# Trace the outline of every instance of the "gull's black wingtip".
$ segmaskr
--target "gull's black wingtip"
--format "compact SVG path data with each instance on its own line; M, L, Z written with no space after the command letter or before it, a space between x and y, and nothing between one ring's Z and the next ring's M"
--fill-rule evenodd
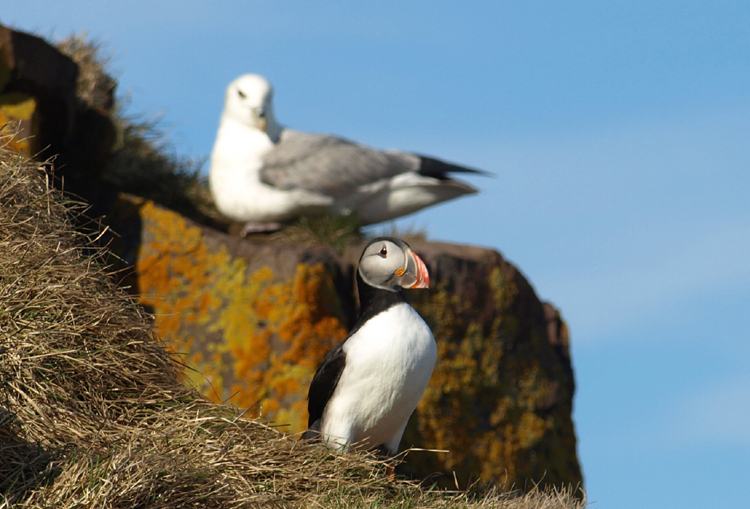
M466 174L475 174L490 177L495 177L493 173L483 170L457 165L426 156L416 154L420 159L420 166L419 173L426 176L441 179L449 179L451 173Z

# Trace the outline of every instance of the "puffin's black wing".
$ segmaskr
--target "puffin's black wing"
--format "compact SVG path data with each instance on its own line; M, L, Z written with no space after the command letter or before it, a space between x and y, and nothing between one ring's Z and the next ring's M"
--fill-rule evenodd
M345 366L345 360L346 356L343 350L344 340L329 352L317 370L311 383L308 394L308 410L309 414L308 425L309 430L315 431L319 431L320 427L320 423L324 410L334 391L337 385ZM317 433L311 433L307 431L302 438L312 438L318 435Z

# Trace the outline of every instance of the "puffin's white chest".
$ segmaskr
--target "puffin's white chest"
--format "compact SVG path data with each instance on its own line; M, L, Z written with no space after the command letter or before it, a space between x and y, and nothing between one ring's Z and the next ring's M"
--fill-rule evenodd
M336 389L325 411L322 433L329 437L351 443L365 440L367 444L378 445L387 441L401 430L419 402L429 381L436 360L437 348L431 330L417 312L404 302L392 307L368 320L343 346L346 357L346 364Z

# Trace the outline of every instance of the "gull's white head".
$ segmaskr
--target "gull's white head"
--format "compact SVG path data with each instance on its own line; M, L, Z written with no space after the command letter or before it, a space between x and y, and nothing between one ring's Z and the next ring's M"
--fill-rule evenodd
M264 77L256 74L245 74L231 82L227 89L225 97L225 103L223 115L231 118L238 122L255 128L266 133L273 139L278 139L280 128L274 116L272 100L273 96L273 87Z

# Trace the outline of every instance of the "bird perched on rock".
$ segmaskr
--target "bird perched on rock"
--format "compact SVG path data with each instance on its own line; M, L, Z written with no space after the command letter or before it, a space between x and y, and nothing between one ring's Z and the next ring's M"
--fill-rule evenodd
M377 447L383 455L395 456L409 418L415 409L426 388L436 361L437 347L431 330L422 318L406 301L401 293L401 288L429 288L429 274L422 259L401 239L379 236L368 243L360 259L357 271L357 281L361 306L360 315L350 334L327 355L315 374L308 392L309 429L302 437L307 438L320 437L327 446L334 449L345 449L353 445L369 451Z
M279 125L274 115L272 99L273 89L269 82L260 75L248 74L235 79L227 88L224 108L212 154L209 178L212 195L220 212L233 220L248 222L243 233L278 229L281 222L305 215L326 213L343 214L357 213L365 225L379 223L412 213L425 207L478 191L469 185L452 179L450 173L478 174L483 172L404 152L380 151L334 136L299 132Z

